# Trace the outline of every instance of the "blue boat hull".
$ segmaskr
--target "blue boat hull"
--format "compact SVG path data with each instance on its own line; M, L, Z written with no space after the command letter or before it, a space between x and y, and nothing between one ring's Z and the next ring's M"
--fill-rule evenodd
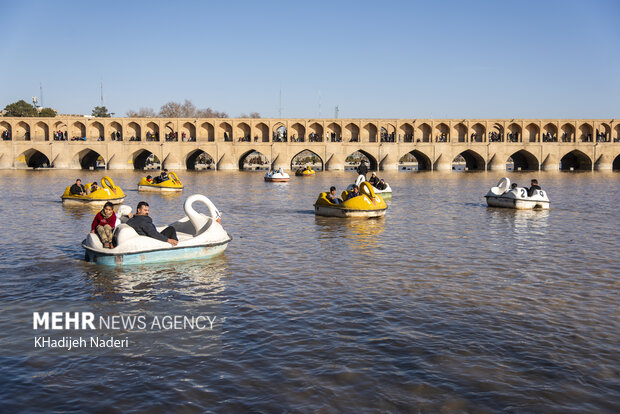
M86 260L97 264L113 266L120 265L128 265L150 263L155 263L213 257L223 252L227 247L228 243L224 243L218 245L189 247L174 249L165 249L146 252L127 254L103 254L87 249L86 250Z

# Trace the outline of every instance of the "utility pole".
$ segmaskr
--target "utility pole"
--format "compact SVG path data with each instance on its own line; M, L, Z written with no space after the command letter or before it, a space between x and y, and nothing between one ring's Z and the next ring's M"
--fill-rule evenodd
M101 107L105 106L104 105L103 90L103 83L101 78L100 90L101 92L100 98L101 102Z
M40 103L43 108L43 95L42 82L40 82Z
M335 119L338 119L339 115L339 107L337 104L335 107Z
M282 118L282 90L280 85L279 98L279 118Z
M319 89L318 94L318 116L320 119L321 115L321 92Z

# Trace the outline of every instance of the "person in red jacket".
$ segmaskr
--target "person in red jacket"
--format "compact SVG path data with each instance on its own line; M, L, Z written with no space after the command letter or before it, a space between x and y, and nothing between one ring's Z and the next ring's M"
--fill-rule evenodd
M112 248L112 240L117 218L113 209L113 205L111 202L107 202L99 213L95 217L91 226L91 233L97 233L103 244L104 248Z

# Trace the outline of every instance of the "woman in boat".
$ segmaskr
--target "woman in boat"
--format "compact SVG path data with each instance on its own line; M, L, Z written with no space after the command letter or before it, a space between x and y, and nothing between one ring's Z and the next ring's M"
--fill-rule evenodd
M112 248L112 238L117 219L113 209L113 204L107 201L103 208L95 217L91 226L91 233L96 233L102 241L104 248Z

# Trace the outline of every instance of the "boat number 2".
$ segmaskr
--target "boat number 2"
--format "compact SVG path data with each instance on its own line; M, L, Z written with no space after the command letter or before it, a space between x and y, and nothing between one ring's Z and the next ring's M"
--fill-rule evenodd
M521 198L525 198L526 194L525 190L523 189L521 189Z

